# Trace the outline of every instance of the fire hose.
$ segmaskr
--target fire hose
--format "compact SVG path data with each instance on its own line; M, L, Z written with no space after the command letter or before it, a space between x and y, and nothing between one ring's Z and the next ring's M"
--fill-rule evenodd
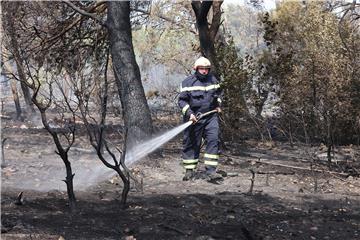
M196 114L196 118L198 122L201 118L202 118L211 114L218 112L218 110L212 110L205 113L202 113L200 112Z

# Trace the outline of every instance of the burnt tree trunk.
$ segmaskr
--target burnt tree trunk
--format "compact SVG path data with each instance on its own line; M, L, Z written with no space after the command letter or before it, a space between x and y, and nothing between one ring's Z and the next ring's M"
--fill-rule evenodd
M120 203L123 208L126 208L127 197L130 190L130 178L129 173L125 172L122 172L122 171L119 166L118 168L115 169L115 170L118 174L122 180L122 181L124 184L123 190L121 195L121 199Z
M74 211L76 208L76 198L74 193L73 180L75 173L72 173L72 170L70 161L68 159L68 153L66 152L61 152L63 153L59 153L59 154L63 161L65 165L66 169L66 179L63 181L65 182L67 187L67 191L69 202L69 206L71 211Z
M66 184L67 188L67 192L69 204L70 209L72 212L76 210L76 198L74 192L73 183L73 179L75 174L72 171L71 164L69 160L68 159L68 152L67 152L63 150L56 134L51 134L57 147L58 151L58 155L60 156L64 163L66 168L66 177L64 181Z
M12 93L15 106L16 110L16 119L18 120L22 120L21 117L22 119L21 113L22 115L21 108L21 107L18 94L16 83L16 80L11 79L10 81Z
M21 57L19 49L19 44L16 35L16 31L14 25L15 19L15 15L18 11L18 2L4 2L2 6L4 7L5 13L3 18L6 31L9 35L10 39L11 51L16 64L18 74L25 102L31 112L35 111L32 103L30 91L26 83L26 77L23 65L22 57Z
M66 184L70 210L72 212L76 210L76 198L74 193L73 184L73 178L75 174L73 174L70 161L69 162L68 155L69 147L65 149L62 146L57 133L53 131L53 129L49 126L46 115L45 110L37 103L35 103L38 107L40 111L42 123L43 123L45 129L49 132L52 137L57 149L56 153L60 156L66 168L66 178L64 181Z
M107 26L109 31L110 49L112 58L113 68L120 98L122 105L123 114L125 126L128 130L128 137L127 141L130 147L140 140L145 139L151 135L153 129L151 116L145 95L141 80L140 71L136 61L132 41L132 37L130 19L130 3L127 1L108 1L108 7Z
M219 28L221 24L221 5L224 1L192 1L192 7L194 11L196 18L196 22L199 34L199 38L201 51L203 55L209 59L213 65L213 71L218 78L219 72L219 66L218 61L216 56L215 43L215 39ZM212 17L210 25L208 19L208 13L212 6Z
M17 83L15 79L11 79L8 77L6 78L9 78L10 82L11 89L15 106L16 110L16 119L18 120L22 120L22 113L21 108L18 91L17 88ZM6 71L7 72L14 72L9 61L4 61L4 68Z

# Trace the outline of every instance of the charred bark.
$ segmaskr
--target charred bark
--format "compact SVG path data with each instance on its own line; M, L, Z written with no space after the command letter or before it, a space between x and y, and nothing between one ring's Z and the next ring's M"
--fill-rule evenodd
M69 201L69 206L72 212L73 211L76 209L76 198L74 192L73 183L73 179L75 175L76 174L72 173L71 163L68 159L68 153L64 151L60 153L58 153L63 161L65 165L66 169L66 178L67 179L63 180L66 184L67 188L67 192Z
M142 140L150 136L153 130L151 116L145 95L141 80L140 71L136 61L132 41L130 18L130 5L128 1L109 1L108 6L107 26L109 33L110 47L115 77L122 106L125 126L128 130L128 137L127 141L130 147L140 140Z

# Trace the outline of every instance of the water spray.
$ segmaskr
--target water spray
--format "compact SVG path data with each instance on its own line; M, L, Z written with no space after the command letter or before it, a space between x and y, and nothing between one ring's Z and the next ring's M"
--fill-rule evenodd
M113 170L104 167L100 161L97 161L88 166L87 164L85 169L83 164L90 163L89 160L94 158L93 155L84 154L79 161L74 161L72 164L73 169L76 174L74 181L74 188L78 190L83 190L99 182L107 179L114 174ZM43 174L34 178L29 179L23 182L22 183L20 188L16 182L16 181L8 183L8 186L12 186L23 189L33 189L39 191L48 191L52 189L64 191L67 187L58 184L59 179L63 179L63 165L55 165L39 164L35 166L38 168L44 169ZM188 121L176 127L149 140L139 144L126 152L125 164L129 166L139 161L144 157L157 149L193 124L197 124L199 122ZM196 114L196 119L199 120L218 111L214 110L209 112ZM76 153L72 152L70 157L74 157ZM24 172L24 175L33 171L28 171Z
M164 144L172 139L187 128L193 124L194 124L198 123L190 120L191 121L186 122L179 126L154 138L148 141L141 143L138 145L132 148L128 151L126 152L125 163L128 167L129 166L137 161L138 161L147 155L153 152ZM219 111L213 110L205 113L197 113L196 117L197 121L198 121L202 118Z

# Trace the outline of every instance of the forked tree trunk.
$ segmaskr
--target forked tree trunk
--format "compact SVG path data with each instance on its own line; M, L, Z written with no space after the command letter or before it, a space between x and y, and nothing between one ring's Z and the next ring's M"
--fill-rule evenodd
M72 212L76 210L76 198L74 193L73 184L73 179L74 175L72 171L71 164L68 158L68 150L70 149L65 150L62 146L57 133L52 130L48 123L46 114L44 110L39 108L41 116L41 119L45 129L49 132L52 137L57 149L57 153L61 158L66 168L66 179L63 181L66 183L67 189L68 198L70 210Z

